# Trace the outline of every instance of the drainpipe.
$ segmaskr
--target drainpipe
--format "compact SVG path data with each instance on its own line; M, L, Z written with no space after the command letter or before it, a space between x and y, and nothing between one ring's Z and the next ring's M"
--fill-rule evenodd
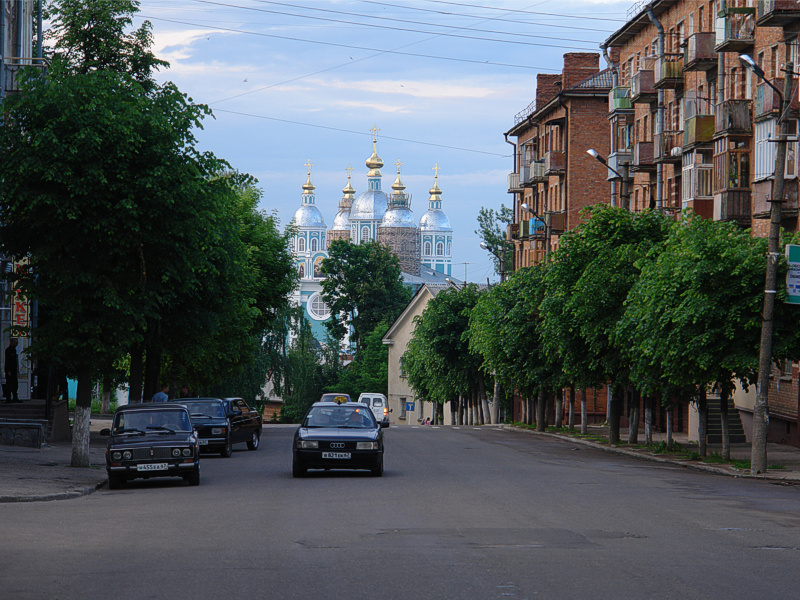
M606 44L601 44L600 47L608 66L612 72L612 87L617 87L619 84L619 71L617 65L611 61ZM616 179L612 179L611 184L611 205L613 208L616 204L617 186Z
M658 31L658 47L659 57L663 60L665 52L665 36L663 27L654 14L651 5L646 9L649 19ZM664 129L664 90L659 88L658 93L657 120L656 132L661 140ZM663 161L657 164L656 209L660 211L663 209Z
M5 81L6 77L5 58L6 28L5 23L5 3L0 1L0 99L5 98Z
M41 59L43 56L43 13L42 0L38 0L37 5L37 57Z
M725 52L719 52L718 55L717 78L717 102L720 106L725 100ZM725 11L727 2L725 0L721 0L721 10Z

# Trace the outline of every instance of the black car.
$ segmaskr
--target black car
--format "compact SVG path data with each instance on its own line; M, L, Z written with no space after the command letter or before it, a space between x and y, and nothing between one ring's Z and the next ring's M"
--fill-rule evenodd
M101 435L109 436L106 453L107 470L110 489L118 489L125 482L133 479L176 476L181 477L191 485L199 485L200 476L199 465L199 447L188 409L181 404L171 403L148 403L121 406L116 410L112 428L102 430Z
M255 450L259 447L262 428L262 418L258 411L249 406L242 398L225 398L222 399L231 428L231 437L233 443L246 442L248 450Z
M356 469L369 470L373 476L381 476L383 472L384 438L382 429L385 425L377 422L368 406L358 403L316 402L307 412L293 439L293 477L303 477L309 469Z
M231 430L231 425L226 408L226 404L222 399L212 398L189 398L178 401L189 409L194 428L198 436L198 442L201 452L209 452L220 453L222 457L229 458L232 454L233 436Z

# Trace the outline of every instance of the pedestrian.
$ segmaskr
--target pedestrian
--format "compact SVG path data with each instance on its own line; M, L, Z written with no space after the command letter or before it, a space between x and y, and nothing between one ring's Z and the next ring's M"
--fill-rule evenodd
M184 383L181 387L180 394L179 393L180 398L189 398L192 396L191 395L188 384Z
M4 388L6 403L22 403L18 396L18 370L19 369L17 347L19 341L15 338L11 338L10 343L5 352L4 368L4 372L6 380L6 384Z
M161 391L155 394L152 398L152 402L165 402L169 401L168 393L170 387L168 383L164 383L161 387Z

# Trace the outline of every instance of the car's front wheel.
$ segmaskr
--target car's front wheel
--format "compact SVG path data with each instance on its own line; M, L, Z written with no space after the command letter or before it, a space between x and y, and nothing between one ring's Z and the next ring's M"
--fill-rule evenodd
M379 464L374 468L371 471L371 475L374 477L381 477L383 474L383 457L381 456Z
M293 477L298 478L305 477L307 472L307 468L303 467L297 460L296 458L293 458L292 471Z
M190 473L184 476L184 478L190 486L199 486L200 480L200 474L199 469L195 469Z
M259 447L260 441L260 431L256 430L253 430L250 440L246 443L249 450L255 450Z
M226 458L230 458L232 454L232 443L230 437L228 435L225 445L223 449L220 453L222 457Z
M117 474L109 474L108 479L108 486L110 490L116 490L121 488L123 481L121 475Z

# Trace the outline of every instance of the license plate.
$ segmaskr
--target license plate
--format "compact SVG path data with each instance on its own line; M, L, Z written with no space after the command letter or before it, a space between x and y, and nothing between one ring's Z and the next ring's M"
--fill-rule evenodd
M199 439L198 442L199 445L208 445L209 441L208 439Z
M334 452L322 452L322 459L351 459L351 453Z
M151 463L147 464L137 464L137 471L151 471L168 470L168 463Z

